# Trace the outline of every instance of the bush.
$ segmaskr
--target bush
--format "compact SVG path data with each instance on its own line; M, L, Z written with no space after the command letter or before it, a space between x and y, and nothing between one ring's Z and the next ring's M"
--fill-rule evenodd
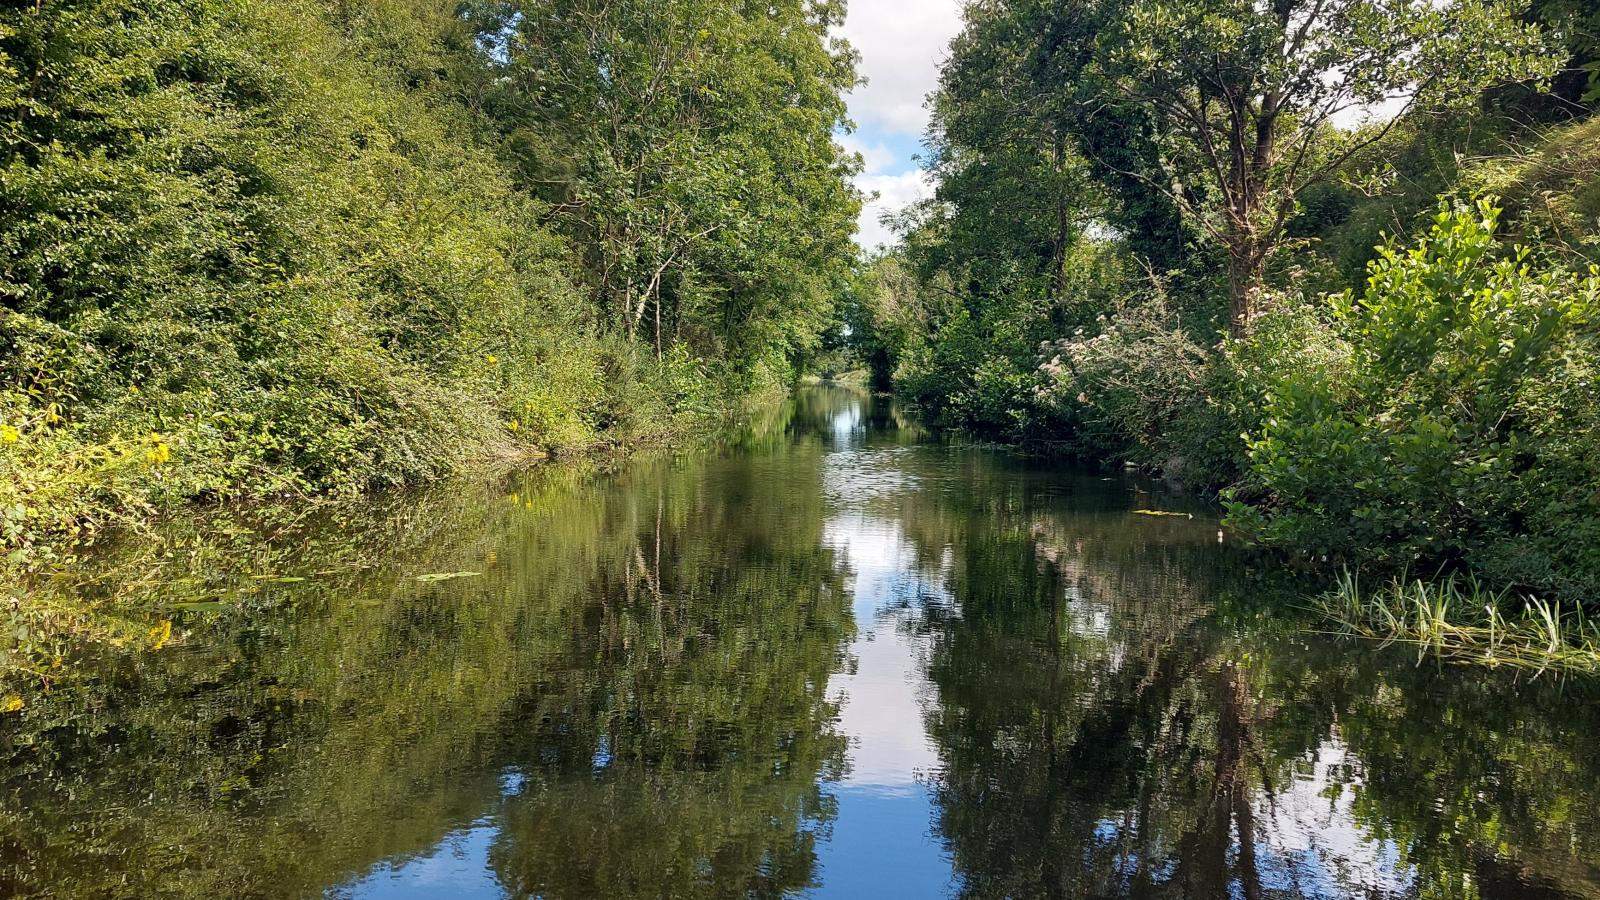
M1540 266L1522 248L1506 248L1494 240L1499 211L1486 203L1442 208L1428 233L1409 251L1390 244L1372 266L1364 293L1335 296L1329 306L1344 358L1324 365L1286 367L1270 381L1262 424L1248 436L1249 478L1233 494L1229 520L1263 542L1334 560L1361 556L1399 566L1464 569L1528 589L1592 597L1600 579L1600 529L1600 457L1596 426L1595 325L1600 278Z
M576 267L565 243L541 224L545 211L523 191L497 149L498 134L469 101L484 73L471 29L453 2L328 6L289 0L237 4L215 0L56 0L0 12L0 328L0 426L16 439L0 447L0 503L7 511L3 548L13 561L32 565L108 523L137 521L161 506L186 500L343 494L430 478L487 459L592 443L605 428L613 439L676 427L684 416L707 415L719 383L679 353L664 360L598 335L565 272ZM171 458L158 467L140 462L152 441Z
M1085 456L1128 460L1141 467L1156 468L1179 474L1194 466L1190 459L1196 452L1209 455L1202 432L1210 431L1213 409L1207 394L1214 368L1212 350L1197 343L1185 332L1162 292L1125 306L1100 319L1098 333L1087 334L1085 329L1051 347L1052 357L1039 368L1044 380L1038 393L1038 402L1058 419L1057 432L1067 435L1077 451Z
M1078 454L1091 458L1124 460L1188 486L1210 489L1230 484L1240 476L1244 459L1243 433L1257 426L1265 387L1283 364L1329 366L1331 335L1313 310L1298 302L1273 303L1254 323L1248 338L1208 346L1197 341L1172 308L1163 290L1101 318L1099 333L1083 334L1047 346L1036 403L1054 420L1053 432L1064 436Z

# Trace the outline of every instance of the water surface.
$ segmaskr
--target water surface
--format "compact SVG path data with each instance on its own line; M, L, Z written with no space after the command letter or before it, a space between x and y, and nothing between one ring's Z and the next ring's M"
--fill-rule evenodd
M51 897L1396 897L1600 897L1600 696L1588 685L1440 665L1317 634L1284 605L1294 586L1232 545L1207 508L1153 484L937 442L880 399L819 387L746 429L719 451L635 460L611 472L569 465L288 522L222 518L180 527L95 561L95 581L61 588L111 597L138 628L174 623L162 650L111 649L69 664L48 695L0 721L0 896Z

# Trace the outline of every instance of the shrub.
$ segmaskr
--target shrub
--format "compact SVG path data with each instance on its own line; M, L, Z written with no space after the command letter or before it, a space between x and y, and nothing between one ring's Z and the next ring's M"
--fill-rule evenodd
M1600 529L1600 457L1597 453L1592 349L1599 278L1538 265L1522 248L1505 248L1493 239L1499 211L1486 201L1475 207L1442 207L1428 233L1410 250L1390 244L1372 265L1365 291L1332 297L1330 311L1346 358L1332 365L1286 367L1269 383L1264 418L1248 439L1249 473L1230 504L1229 521L1266 543L1339 560L1358 554L1397 566L1463 568L1533 589L1573 595L1600 587L1600 551L1595 543L1575 541Z
M237 4L211 0L61 0L0 12L0 425L19 439L0 448L0 502L10 511L0 544L16 563L39 564L105 524L134 521L183 500L343 494L430 478L485 459L593 442L602 428L619 438L669 427L712 406L714 381L679 354L659 363L646 351L598 336L565 272L577 268L565 243L541 224L546 211L521 188L497 149L498 134L471 102L473 33L454 2L327 6L290 0ZM153 433L171 458L159 468L138 464Z
M1207 429L1210 408L1206 391L1212 375L1212 352L1186 334L1163 294L1158 291L1154 296L1120 308L1100 319L1097 333L1081 329L1071 338L1054 343L1051 358L1040 367L1044 380L1037 400L1059 419L1059 431L1069 436L1078 451L1088 456L1126 459L1140 466L1178 472L1191 467L1187 457L1206 443L1195 433Z
M1085 457L1122 459L1192 487L1213 488L1233 483L1241 473L1244 456L1243 433L1257 426L1262 396L1280 365L1330 365L1332 338L1322 320L1302 303L1275 303L1255 321L1247 338L1207 346L1194 338L1161 291L1101 318L1099 331L1048 344L1036 402L1054 421L1053 431L1064 436Z

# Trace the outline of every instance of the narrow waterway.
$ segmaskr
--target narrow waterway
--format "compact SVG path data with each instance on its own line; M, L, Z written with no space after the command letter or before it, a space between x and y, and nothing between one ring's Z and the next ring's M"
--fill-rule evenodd
M49 693L0 722L0 896L35 897L1162 897L1600 897L1600 692L1586 684L1451 666L1324 635L1295 606L1297 585L1223 535L1211 509L1152 483L939 442L881 399L840 388L811 388L709 452L636 459L608 471L569 465L284 522L212 517L106 553L63 590L93 595L140 631L172 627L158 650L116 646L65 662Z

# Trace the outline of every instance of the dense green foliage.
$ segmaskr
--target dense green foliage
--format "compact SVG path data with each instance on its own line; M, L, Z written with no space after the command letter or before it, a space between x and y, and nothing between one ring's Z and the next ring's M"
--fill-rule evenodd
M850 261L856 204L845 179L854 169L833 145L832 130L846 117L841 93L856 81L849 57L819 38L842 19L842 5L791 0L762 6L756 14L741 0L680 0L672 3L564 0L524 5L507 43L512 60L506 120L521 171L585 252L587 280L604 317L630 336L647 331L655 346L685 338L700 354L743 355L745 364L786 363L786 355L811 349L829 316L831 296Z
M1525 249L1506 250L1493 242L1497 212L1486 203L1475 209L1444 210L1415 249L1385 248L1359 298L1350 292L1332 298L1332 335L1340 364L1319 368L1285 366L1266 393L1263 421L1247 442L1251 468L1238 494L1256 500L1257 506L1236 505L1235 520L1266 542L1287 545L1323 557L1355 553L1406 564L1467 562L1498 583L1533 586L1571 596L1595 597L1600 589L1600 498L1593 493L1600 453L1593 326L1600 311L1600 276L1581 278L1553 269L1534 271Z
M853 72L849 50L826 37L838 10L808 3L490 4L403 0L324 4L290 0L49 0L0 10L0 493L9 562L37 566L105 522L135 521L178 500L342 493L430 478L487 460L669 432L786 380L828 319L832 289L854 253L848 235L858 201L846 183L853 162L831 140ZM658 326L646 342L636 328L648 305ZM658 83L671 97L641 95L644 82ZM608 17L599 33L585 15Z
M1590 549L1600 516L1592 486L1600 477L1600 398L1591 365L1599 333L1590 263L1600 257L1596 138L1592 12L1582 4L1212 2L1208 0L1098 0L1064 4L1007 0L969 6L932 103L931 160L936 196L899 217L903 245L873 261L851 315L862 358L905 397L949 426L1103 461L1124 461L1200 489L1232 488L1231 523L1260 541L1312 559L1473 573L1501 586L1594 602L1600 565ZM1388 101L1364 122L1360 108Z

